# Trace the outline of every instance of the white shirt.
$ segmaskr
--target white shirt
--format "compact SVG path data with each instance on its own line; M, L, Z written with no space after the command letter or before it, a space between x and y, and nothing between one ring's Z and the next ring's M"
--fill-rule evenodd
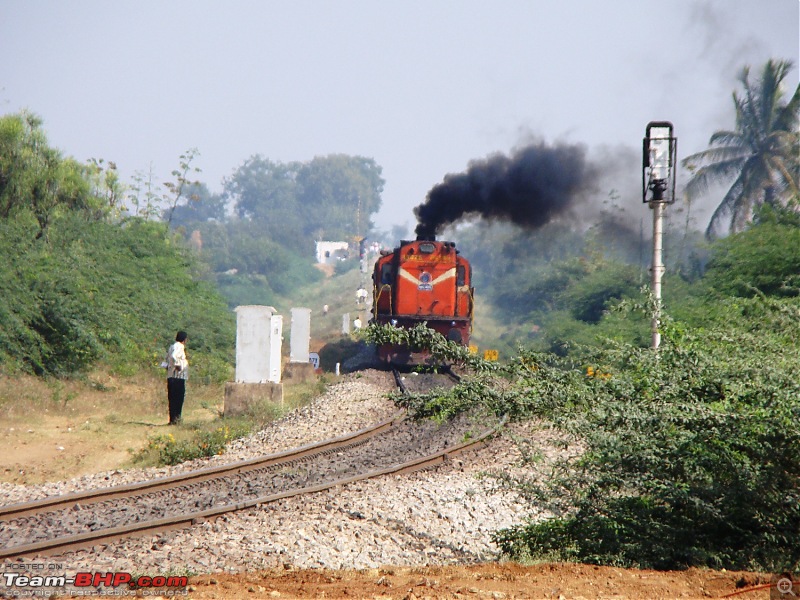
M188 379L188 361L185 352L185 347L183 343L177 341L170 346L167 352L167 378Z

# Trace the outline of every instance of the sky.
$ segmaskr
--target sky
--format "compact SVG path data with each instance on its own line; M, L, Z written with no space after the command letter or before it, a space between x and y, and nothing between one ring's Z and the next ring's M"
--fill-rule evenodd
M734 127L732 95L742 66L750 64L755 75L768 58L789 59L796 65L788 79L792 91L798 84L800 1L789 0L345 0L0 0L0 115L27 109L41 117L51 145L82 162L94 157L116 162L124 182L151 169L158 182L169 181L182 153L196 147L198 176L214 192L222 191L222 181L255 154L283 163L339 153L373 158L384 171L383 205L374 220L379 229L416 224L413 210L448 173L462 173L471 162L498 153L506 154L532 140L583 145L631 175L619 179L624 194L639 195L642 139L649 121L669 120L674 124L679 159L706 148L713 131ZM701 206L694 216L704 228L711 211Z

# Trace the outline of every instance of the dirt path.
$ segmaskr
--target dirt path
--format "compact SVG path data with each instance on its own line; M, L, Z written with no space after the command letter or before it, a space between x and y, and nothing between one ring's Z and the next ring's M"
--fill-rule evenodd
M466 598L639 599L654 600L664 598L697 599L721 598L734 593L733 598L746 600L769 597L769 591L765 589L749 592L743 590L770 582L769 576L742 572L723 572L695 569L678 572L641 571L573 564L545 564L526 567L511 563L491 563L471 566L415 568L388 568L358 571L296 570L255 572L238 575L224 574L199 576L191 579L189 598L228 598L232 600L259 598L353 598L416 599Z

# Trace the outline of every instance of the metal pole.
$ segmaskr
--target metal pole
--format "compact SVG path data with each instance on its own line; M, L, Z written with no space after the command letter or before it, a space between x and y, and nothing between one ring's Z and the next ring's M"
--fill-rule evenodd
M660 344L660 335L659 330L661 307L661 281L665 268L662 261L662 249L663 219L665 203L660 201L651 201L650 206L653 211L653 250L651 276L651 287L655 305L651 325L652 340L651 345L653 349L658 349Z

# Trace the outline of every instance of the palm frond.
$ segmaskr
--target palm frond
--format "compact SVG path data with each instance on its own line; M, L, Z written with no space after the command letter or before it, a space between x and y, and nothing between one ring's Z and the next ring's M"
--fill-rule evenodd
M745 136L751 140L757 139L758 131L763 130L765 126L761 119L758 99L754 95L754 91L749 80L749 67L745 67L740 77L740 81L744 87L745 95L745 99L741 101L734 92L734 99L737 110L737 126L743 130Z
M706 192L713 183L724 183L740 173L747 158L737 157L731 159L719 161L703 166L697 170L686 186L686 194L690 199L694 199Z
M702 166L706 163L710 163L722 161L728 161L740 158L744 160L751 155L750 148L736 146L738 147L716 147L707 149L694 154L687 157L682 160L682 165L690 168L698 165Z
M736 146L747 147L747 140L743 137L741 133L736 131L721 130L713 133L709 141L709 145L730 146Z
M711 183L735 179L712 216L705 235L712 236L721 230L724 219L729 219L730 232L742 229L751 218L754 206L765 201L785 201L786 191L798 197L798 178L800 174L800 134L797 126L800 119L800 85L788 103L784 104L781 85L793 66L791 61L769 59L763 67L756 82L751 80L749 66L743 67L738 77L742 91L734 91L732 95L735 109L735 129L718 131L711 136L708 149L691 155L681 162L685 167L694 168L699 165L686 187L687 197L692 198L708 190Z
M742 186L741 176L734 183L728 191L725 196L712 215L705 233L707 238L712 239L718 236L723 222L727 217L733 213L735 202L741 192Z
M780 109L779 113L775 122L775 129L788 132L796 132L800 118L800 85L798 85L792 97L786 105Z
M800 192L796 175L791 174L792 166L787 164L783 157L777 155L768 157L770 169L780 174L780 182L782 191L787 192L796 197Z

